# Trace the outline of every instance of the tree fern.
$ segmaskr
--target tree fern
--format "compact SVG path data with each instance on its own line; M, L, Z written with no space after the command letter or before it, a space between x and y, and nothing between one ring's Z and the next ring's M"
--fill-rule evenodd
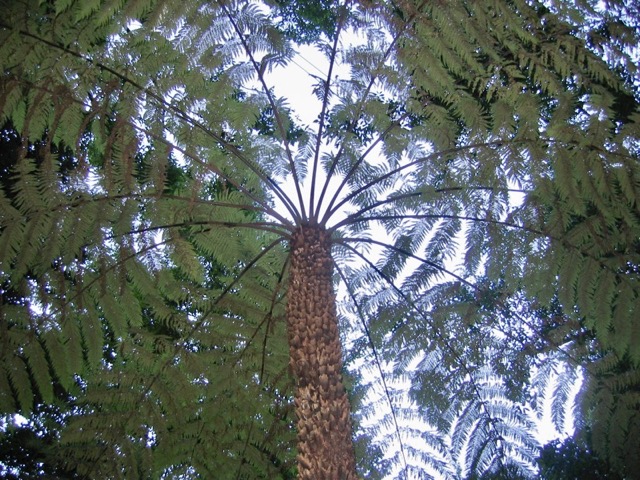
M178 6L165 2L2 2L0 111L19 136L2 175L0 255L3 413L29 413L37 404L61 401L73 405L59 444L70 466L86 478L227 474L239 479L294 476L294 419L298 422L298 473L312 476L306 444L303 408L316 408L301 392L344 392L339 360L317 368L332 371L329 390L322 373L317 391L302 365L325 347L298 351L298 325L313 324L314 316L295 315L328 307L328 332L338 328L332 308L298 285L311 285L319 271L300 275L303 250L320 248L329 305L333 303L330 272L349 292L341 328L362 327L354 340L343 334L344 344L370 350L396 448L388 467L409 476L423 465L452 479L512 469L531 474L537 445L523 410L532 366L542 375L558 360L586 368L585 425L593 429L593 439L620 470L626 460L613 457L626 439L611 433L634 416L635 375L623 375L601 389L598 369L624 360L633 373L640 353L633 313L637 297L637 104L633 87L637 74L630 51L638 37L631 6L619 1L608 11L586 1L547 6L534 2L402 2L337 2L321 14L302 9L300 17L323 18L320 28L296 32L324 55L327 70L313 89L319 103L316 124L299 126L293 108L270 87L270 72L289 63L295 54L288 2L196 2ZM393 376L410 381L415 413L392 388ZM556 388L554 410L560 423L559 405L568 391ZM427 443L423 450L411 446L407 437L418 435ZM335 77L340 66L351 68L350 78ZM344 49L347 36L359 32L359 41ZM534 311L558 309L552 321Z

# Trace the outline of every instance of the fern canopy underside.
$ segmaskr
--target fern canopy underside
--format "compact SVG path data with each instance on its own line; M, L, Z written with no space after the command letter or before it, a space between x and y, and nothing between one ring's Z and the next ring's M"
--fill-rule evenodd
M292 386L284 320L291 236L299 225L317 224L331 233L347 364L367 375L351 377L350 394L362 437L358 444L360 471L374 479L388 472L461 478L513 468L525 477L533 475L539 445L525 405L542 412L545 392L552 391L552 421L562 430L573 383L582 375L584 383L574 413L579 431L616 470L633 476L640 433L638 385L640 360L639 284L640 190L637 48L638 8L624 2L556 2L552 8L537 2L323 2L325 10L290 10L290 2L46 1L0 1L0 170L0 410L35 420L50 406L61 411L50 460L84 478L227 478L295 478L295 440ZM271 73L299 61L300 41L312 44L324 59L309 95L318 110L316 120L307 126L270 83ZM318 29L291 27L302 19L318 21Z

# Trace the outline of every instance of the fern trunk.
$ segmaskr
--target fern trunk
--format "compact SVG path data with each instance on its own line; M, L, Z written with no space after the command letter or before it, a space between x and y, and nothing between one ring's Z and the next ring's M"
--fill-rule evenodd
M288 289L287 318L290 353L290 365L296 381L295 404L297 418L298 474L300 479L356 479L355 462L350 415L350 405L342 380L342 355L338 329L335 298L332 281L333 264L330 251L331 245L329 232L317 227L307 226L298 229L292 239L291 250L290 283Z

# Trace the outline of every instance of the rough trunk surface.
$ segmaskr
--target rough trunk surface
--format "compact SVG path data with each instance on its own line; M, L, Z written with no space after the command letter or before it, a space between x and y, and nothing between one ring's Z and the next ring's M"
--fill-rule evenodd
M291 247L290 283L288 289L287 318L290 353L290 365L296 381L295 406L297 416L298 454L298 478L305 480L312 479L329 479L344 480L356 479L349 400L342 382L342 354L338 330L335 297L332 282L333 265L330 253L331 244L329 234L321 228L308 226L299 229L293 236Z

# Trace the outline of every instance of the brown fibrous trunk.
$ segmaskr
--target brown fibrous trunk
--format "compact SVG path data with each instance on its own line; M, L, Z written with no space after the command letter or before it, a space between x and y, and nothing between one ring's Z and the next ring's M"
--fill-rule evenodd
M295 395L295 407L297 419L298 479L356 479L349 401L342 380L342 355L338 329L335 296L332 280L333 269L330 234L320 227L306 226L298 229L293 236L291 243L291 260L286 313L290 351L290 366L296 382Z

